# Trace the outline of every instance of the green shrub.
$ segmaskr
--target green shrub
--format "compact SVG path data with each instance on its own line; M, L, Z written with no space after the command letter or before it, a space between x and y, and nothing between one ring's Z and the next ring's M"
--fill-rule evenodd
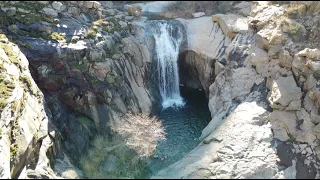
M95 38L95 37L97 33L98 32L93 29L89 29L86 35L85 36L86 39Z
M15 157L18 151L18 145L16 144L12 144L10 147L10 157L11 159Z
M60 33L54 32L50 34L51 39L60 41L64 41L65 39L65 34L64 33Z
M92 143L93 147L89 150L87 154L83 155L80 159L80 166L82 170L87 178L95 178L99 179L110 178L132 178L137 177L137 178L141 177L141 172L144 172L146 169L146 162L140 159L134 151L130 149L123 143L121 139L114 140L110 141L107 137L101 136L97 136ZM100 167L109 155L117 156L117 161L115 162L116 170L111 172L107 172L101 171Z
M0 48L2 48L5 52L8 57L12 63L19 65L20 61L18 58L18 55L14 52L12 46L11 48L8 44L2 43L0 43Z
M14 83L10 82L11 83L5 83L4 81L5 77L2 73L2 75L0 75L0 110L2 110L8 103L7 99L11 96L12 92L15 87Z

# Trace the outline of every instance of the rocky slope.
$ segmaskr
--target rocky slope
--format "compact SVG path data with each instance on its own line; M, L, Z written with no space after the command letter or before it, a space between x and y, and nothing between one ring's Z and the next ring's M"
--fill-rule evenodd
M58 135L52 122L52 117L47 115L48 110L44 105L44 97L34 81L31 75L28 67L29 63L26 57L20 50L16 44L10 43L4 34L0 34L1 38L0 46L1 58L1 137L1 168L1 178L17 177L21 178L32 177L45 177L58 178L49 167L50 163L46 153L51 154L56 148L53 143L57 138Z
M1 94L1 134L0 138L1 150L1 163L0 178L58 178L77 178L86 177L78 168L74 168L73 164L80 168L80 158L93 146L91 142L97 135L104 136L110 135L110 125L119 118L129 112L136 113L152 113L157 111L157 94L152 79L148 75L152 70L151 55L146 45L129 32L133 30L130 26L135 14L131 14L114 9L111 1L86 1L81 2L73 1L64 2L56 1L31 1L27 2L17 1L4 1L0 3L1 25L1 67Z
M112 1L69 1L65 2L53 1L1 1L0 6L0 58L0 111L0 156L0 178L81 178L89 176L78 169L84 165L79 159L91 149L103 149L109 153L99 157L98 163L85 165L93 168L105 177L102 171L112 175L116 170L116 161L122 161L123 157L136 162L135 158L123 156L116 146L105 148L104 144L109 143L112 124L128 112L139 113L151 113L157 110L159 100L153 78L152 43L145 39L144 18L136 19L146 7L152 12L152 6L124 6L123 1L118 4L122 8L114 9ZM183 2L171 4L166 10L159 12L161 17L176 18L185 28L187 39L179 64L186 74L181 74L181 82L189 87L205 89L212 119L201 135L202 142L181 160L162 170L152 178L319 178L320 152L319 140L320 126L319 102L320 97L319 80L320 76L319 25L320 2L231 2Z
M245 17L235 11L231 14L213 14L211 23L200 23L208 17L203 17L190 20L185 24L189 43L188 50L192 50L194 55L185 59L189 67L196 70L194 75L208 93L209 101L208 105L211 112L212 120L202 132L202 143L182 159L157 174L152 178L319 178L319 126L318 73L319 47L313 37L318 33L317 20L319 16L319 2L252 2L250 15ZM193 38L195 31L204 32L196 35L204 43L204 48L195 47L198 41ZM305 15L308 22L297 19L298 15ZM216 36L212 36L208 29L213 28L216 32ZM208 74L214 74L215 78L211 79L213 75L203 76L204 71ZM201 58L207 52L214 55ZM190 25L199 22L199 26L195 27ZM210 47L212 51L207 51Z

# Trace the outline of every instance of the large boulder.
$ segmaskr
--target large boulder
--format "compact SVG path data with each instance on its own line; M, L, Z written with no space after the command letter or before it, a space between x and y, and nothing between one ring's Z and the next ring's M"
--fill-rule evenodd
M204 12L196 12L198 13L194 13L191 15L195 18L201 17L206 15L205 14Z
M102 62L98 62L94 63L90 69L89 68L89 73L94 75L98 79L101 81L104 81L106 76L109 71L110 73L111 67L111 62L110 60L108 61L109 60Z
M198 86L199 83L190 83L198 81L207 94L209 94L209 87L215 79L213 63L214 64L216 60L220 62L224 65L226 65L226 61L224 55L225 49L230 43L230 39L224 35L222 31L219 27L218 23L213 23L211 17L202 17L194 19L177 19L182 23L186 33L187 44L181 48L181 51L184 51L184 57L178 65L184 69L183 73L188 72L194 80L192 80L185 75L183 75L181 80L188 86Z
M298 133L296 130L297 123L296 116L294 112L286 111L273 111L269 116L273 131L274 131L274 137L282 141L286 141L286 140L290 139L290 135L291 137L295 137L299 134Z
M129 55L134 58L130 59L132 60L134 64L140 67L142 67L144 63L152 62L151 61L151 56L149 52L147 47L139 42L137 39L131 36L121 40L124 45L123 49L122 50L123 53Z
M65 10L66 8L66 6L60 2L55 1L52 3L52 7L59 13Z
M268 94L268 100L272 108L277 109L295 110L299 110L301 106L301 98L302 94L301 90L297 85L292 75L287 77L279 77L279 78L272 81L270 86L269 87L270 91Z
M279 17L284 14L284 7L282 6L270 5L268 1L258 1L253 4L253 5L251 13L250 12L251 17L249 17L249 24L252 28L260 30L261 29L273 18L275 18Z
M261 49L257 47L253 47L252 52L251 54L249 63L254 66L256 67L256 71L264 76L266 76L269 64L269 60L267 52L262 49Z
M212 18L213 22L218 22L222 30L225 35L232 39L233 38L235 37L237 33L244 33L248 31L248 27L247 18L244 17L239 15L233 14L226 14L228 15L220 14L215 14L217 15L213 15Z
M78 8L74 7L69 7L68 9L68 13L72 15L74 17L78 17L80 14L80 10Z
M222 121L224 116L228 114L233 105L231 100L243 101L250 92L253 86L261 84L263 80L262 76L256 73L254 69L245 67L241 68L238 68L234 70L227 70L222 72L216 77L216 81L210 86L209 91L209 102L208 104L212 119L208 125L203 129L200 139L204 139L206 137L218 127Z
M130 16L140 17L142 14L142 10L141 6L136 4L132 4L132 5L127 4L124 6L124 10L127 11Z
M49 8L43 8L42 10L44 13L45 14L52 17L57 17L58 16L58 12L56 10Z
M183 25L186 31L187 39L188 44L186 50L191 50L195 52L200 55L204 55L212 59L216 58L218 59L223 54L224 46L228 46L231 41L229 37L224 34L222 29L220 28L218 23L212 22L212 17L201 17L194 19L178 19Z
M256 102L258 97L252 94L253 99L241 103L228 117L224 119L223 123L192 151L181 160L160 171L154 176L151 178L207 178L211 179L218 178L285 178L287 174L279 171L277 163L277 156L275 150L271 145L272 137L272 132L270 128L270 124L265 117L268 113L265 105L259 104ZM263 156L263 160L259 159Z
M298 53L297 55L299 56L306 57L310 59L314 59L316 61L320 61L320 50L316 48L315 49L305 48L305 49L299 52Z
M83 7L88 8L88 9L93 8L93 1L86 1L83 3Z

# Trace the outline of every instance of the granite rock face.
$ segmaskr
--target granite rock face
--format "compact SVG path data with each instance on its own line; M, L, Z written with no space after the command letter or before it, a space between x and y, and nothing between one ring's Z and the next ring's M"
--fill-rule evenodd
M277 156L275 150L270 146L273 136L270 126L270 123L267 123L268 112L265 105L257 103L259 97L258 93L251 93L246 100L236 107L228 117L224 119L223 123L192 151L181 160L160 172L151 178L163 178L167 177L176 178L258 178L286 178L287 174L283 172L279 172L276 162ZM259 159L263 157L264 160Z
M186 45L180 50L183 56L178 65L187 72L188 77L182 75L181 82L190 87L204 89L208 98L208 104L212 119L200 136L201 143L181 160L160 171L152 178L319 178L320 138L320 90L319 11L320 7L318 2L246 2L210 2L214 7L203 8L209 2L188 4L195 9L187 7L188 2L176 3L166 3L169 7L165 13L160 6L153 10L165 17L175 17L184 27L186 35ZM79 157L91 147L90 142L98 132L109 132L107 124L116 121L128 112L139 113L150 113L156 109L158 99L152 78L152 53L143 38L145 32L138 25L144 10L152 10L149 6L131 5L124 7L125 12L115 9L112 1L53 1L0 2L0 16L4 17L0 27L0 113L0 178L84 178L83 173L73 164L78 164ZM110 155L98 168L113 171L116 158ZM193 15L194 19L186 19L178 18Z
M204 22L202 26L191 26L192 21L200 21L201 18L190 20L180 19L181 22L191 21L185 24L187 31L188 50L192 50L193 55L186 60L195 80L190 86L201 87L207 90L212 120L203 131L200 139L201 143L181 160L162 170L152 178L292 178L319 178L319 127L320 118L319 113L320 101L318 60L319 62L317 43L311 39L308 43L297 40L305 38L307 24L293 15L288 18L283 17L285 13L298 13L302 14L313 13L317 14L315 10L303 8L303 3L253 2L250 15L242 18L242 13L233 15L227 14L212 15L213 22L209 24ZM215 43L206 45L210 36L210 32L198 33L202 29L208 29L213 26L213 37L221 37L221 41L210 40ZM202 49L197 43L195 36L207 37L200 40L205 44ZM265 127L259 130L260 135L250 135L254 130ZM240 18L242 25L237 28L235 21ZM252 136L249 144L244 143L247 136ZM256 147L269 147L265 149L256 151ZM206 53L206 58L196 58L201 55ZM209 76L203 76L202 72L208 72ZM263 161L253 159L262 156ZM255 138L266 137L259 140L255 142ZM247 162L256 162L252 166ZM213 54L219 54L219 56L209 56ZM245 129L251 125L256 127ZM227 38L229 43L223 43ZM215 27L217 21L220 26ZM248 151L244 156L243 151ZM281 166L277 163L280 159ZM200 28L205 25L208 28Z
M98 2L94 1L81 2L71 1L63 2L57 1L45 3L36 1L30 2L2 3L0 13L5 17L12 16L7 21L1 22L0 41L0 58L1 82L4 86L5 100L1 94L0 151L1 156L0 165L0 177L5 178L82 178L86 176L74 164L79 165L79 160L91 147L90 140L98 134L110 134L110 123L117 120L127 113L150 113L157 110L158 101L152 79L147 75L151 73L151 55L147 47L134 36L130 35L127 24L134 19L125 18L124 12L114 9L111 1ZM20 5L37 17L23 16L26 18L20 18L21 12ZM15 7L16 13L4 13L9 11L6 7ZM4 47L8 46L11 51L5 51ZM14 160L13 167L10 166L10 160ZM22 19L18 23L16 19ZM15 46L11 41L16 42ZM9 41L4 34L11 40Z
M0 134L0 153L1 155L0 178L22 178L33 177L35 171L38 176L52 178L57 178L50 166L49 158L46 154L50 149L54 148L53 142L55 139L55 130L50 117L44 106L44 96L36 84L31 75L28 67L29 63L27 59L16 44L10 43L4 34L0 34L1 38L0 47L1 97Z

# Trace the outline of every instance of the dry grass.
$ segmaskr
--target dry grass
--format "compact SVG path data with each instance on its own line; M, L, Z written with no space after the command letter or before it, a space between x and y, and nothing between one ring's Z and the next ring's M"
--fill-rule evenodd
M99 172L99 167L101 163L106 159L109 154L110 150L108 147L113 145L108 139L102 136L97 136L93 141L93 147L88 151L87 155L82 156L80 159L80 161L81 167L86 176L91 178L92 177ZM113 148L114 147L111 147L111 151Z
M218 1L178 1L178 2L174 4L169 6L167 10L163 15L166 17L171 18L175 18L179 17L184 18L192 18L192 14L196 12L205 12L206 15L211 15L217 13L219 10L218 5L222 4L224 4Z
M305 12L307 7L306 8L306 4L302 3L291 3L289 7L285 9L285 14L290 15L294 13L301 12Z
M291 21L287 16L280 16L282 17L277 17L273 19L276 20L276 24L281 26L282 25L289 25Z
M122 136L125 140L125 144L130 148L134 150L138 153L140 157L148 157L152 155L156 149L158 140L165 140L165 134L164 129L161 122L155 117L149 117L148 115L144 114L132 115L134 114L127 114L122 120L112 127L114 131Z
M87 39L90 38L94 38L96 36L97 32L97 31L91 28L87 31L89 32L85 35L85 39L86 37Z
M310 15L318 15L320 12L320 2L316 1L292 1L291 0L290 5L285 11L285 13L289 15L297 13L301 15L301 13L308 13Z
M116 178L114 179L122 178L126 178L141 177L141 172L142 174L146 167L146 162L142 159L140 159L136 152L130 149L124 144L122 139L114 137L111 141L107 137L101 136L97 136L92 143L93 147L89 150L87 154L83 155L80 159L80 166L84 174L88 178L100 179L111 178ZM116 169L110 172L106 172L103 168L103 164L110 155L118 157L115 163Z
M275 21L278 27L279 27L284 31L282 32L287 32L293 35L297 33L301 27L302 33L305 33L305 29L303 25L299 23L292 19L290 19L286 16L280 16L282 17L277 17L277 19L275 19Z

